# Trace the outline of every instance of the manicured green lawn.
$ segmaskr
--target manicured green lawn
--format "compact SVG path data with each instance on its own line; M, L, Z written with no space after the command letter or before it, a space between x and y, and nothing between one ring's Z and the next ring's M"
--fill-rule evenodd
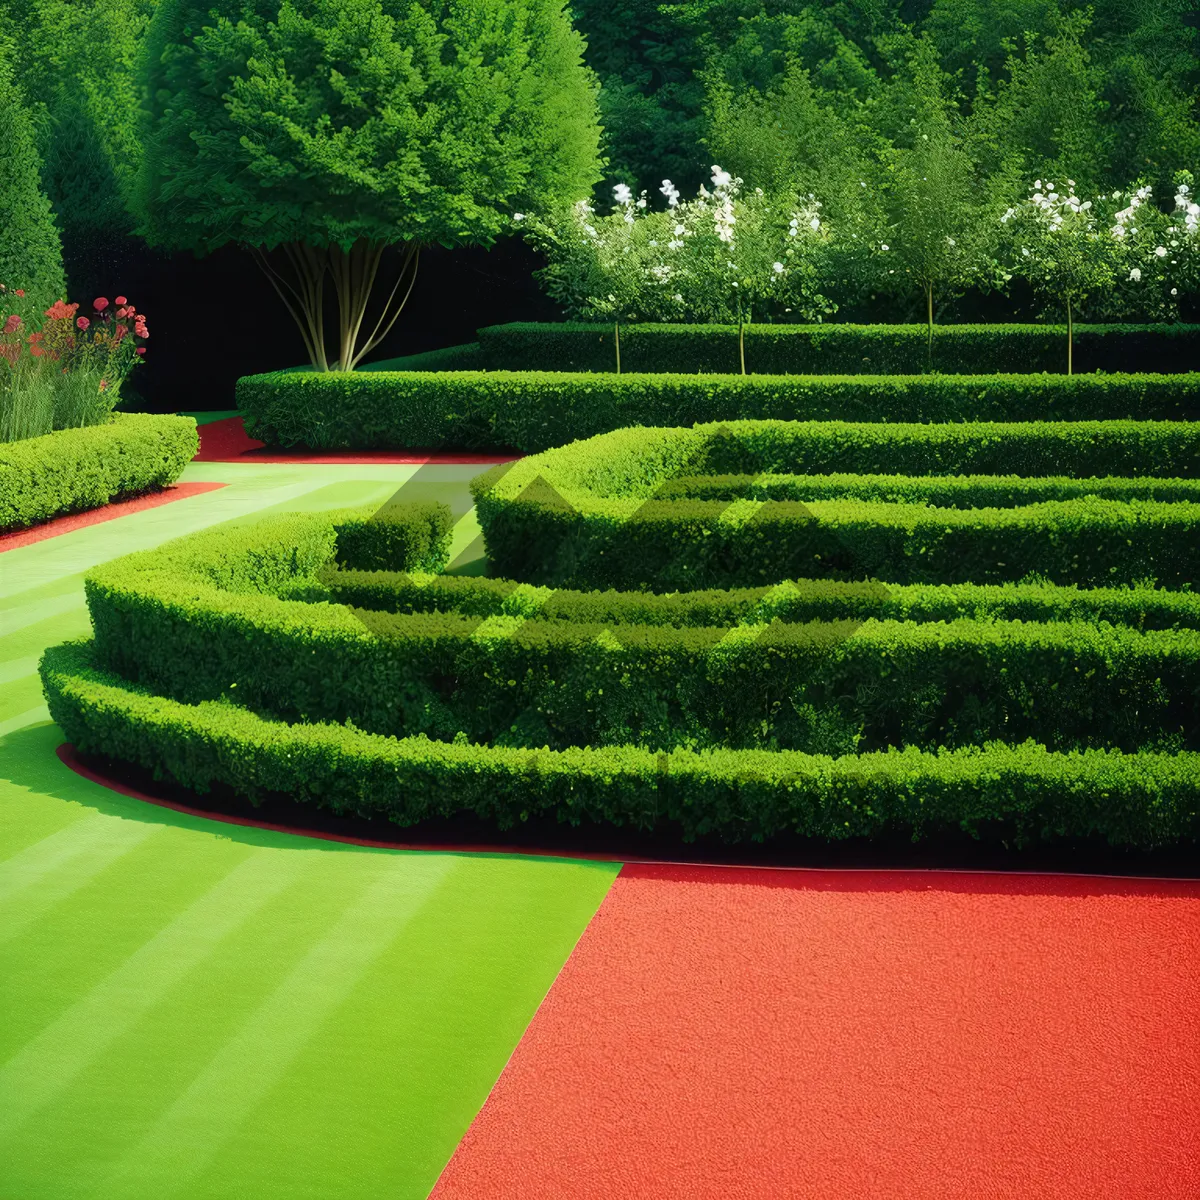
M616 873L616 866L554 860L377 851L210 823L115 795L72 774L53 754L62 737L48 721L33 673L42 647L87 632L81 573L95 563L207 525L267 511L381 502L406 484L406 497L451 499L460 518L454 547L461 563L479 555L464 483L479 467L192 465L184 479L228 481L229 487L9 552L0 558L0 1114L0 1200L157 1200L161 1197L425 1197Z

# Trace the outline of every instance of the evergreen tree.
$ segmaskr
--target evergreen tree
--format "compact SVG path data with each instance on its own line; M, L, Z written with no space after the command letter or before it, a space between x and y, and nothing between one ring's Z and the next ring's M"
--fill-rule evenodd
M583 43L556 0L162 0L147 39L143 72L148 109L136 206L144 234L152 244L204 254L233 241L252 248L300 327L312 362L319 369L352 369L392 327L412 285L421 244L487 244L511 227L512 211L585 192L599 175L594 77L582 66ZM392 245L400 250L400 270L376 321L368 327L366 312L385 250ZM338 351L327 355L322 320L323 288L331 275L338 308ZM282 248L289 268L269 261L274 248Z
M28 306L41 311L62 296L64 285L60 240L48 199L40 186L41 166L36 148L32 122L4 49L0 45L0 281L10 290L24 289Z

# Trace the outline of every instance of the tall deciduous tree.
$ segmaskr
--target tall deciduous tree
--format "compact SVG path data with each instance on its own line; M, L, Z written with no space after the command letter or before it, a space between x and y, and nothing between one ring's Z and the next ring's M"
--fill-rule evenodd
M0 280L10 291L24 290L30 308L45 308L62 295L64 284L60 240L48 199L41 187L39 162L31 119L3 48L0 44Z
M585 192L599 175L595 83L582 64L583 41L570 25L562 0L162 0L148 37L143 72L147 108L144 154L135 207L150 243L204 254L232 241L251 248L296 320L315 368L351 370L389 332L412 288L421 244L486 244L511 228L511 210ZM366 315L388 247L399 250L399 268L373 321ZM327 278L332 280L338 316L336 352L326 350L322 305Z

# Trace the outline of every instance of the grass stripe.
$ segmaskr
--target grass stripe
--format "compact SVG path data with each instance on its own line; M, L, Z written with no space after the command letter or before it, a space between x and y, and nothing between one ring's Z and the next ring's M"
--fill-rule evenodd
M110 1200L148 1196L165 1197L179 1193L250 1116L371 964L401 932L455 865L452 856L401 856L374 859L381 869L335 923L217 1053L199 1075L100 1184L95 1196Z
M305 856L258 849L148 941L0 1067L0 1094L6 1098L0 1113L0 1139L67 1088L86 1065L141 1019L175 983L209 957L229 935L246 923L287 886L300 877L308 861Z
M98 875L157 831L155 824L112 820L109 816L96 815L82 818L66 828L25 849L0 865L0 945L20 936L44 914L88 884Z
M49 720L50 716L48 708L44 703L26 710L7 720L0 722L0 738L41 721Z
M40 656L35 655L19 659L12 659L0 664L0 685L10 684L35 674Z

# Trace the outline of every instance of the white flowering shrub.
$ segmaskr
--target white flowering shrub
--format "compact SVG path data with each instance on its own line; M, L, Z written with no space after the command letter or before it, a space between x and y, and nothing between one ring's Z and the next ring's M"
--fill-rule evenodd
M1037 180L1028 198L1005 212L1000 220L1009 236L1010 272L1025 279L1047 311L1065 315L1067 325L1067 369L1073 371L1073 324L1095 298L1111 294L1121 279L1128 277L1142 228L1136 221L1137 210L1150 195L1147 188L1133 194L1125 223L1120 212L1107 221L1092 200L1082 200L1076 195L1074 180L1068 180L1064 188ZM1124 193L1114 193L1109 202L1116 202Z
M636 198L623 183L614 187L612 212L600 217L588 200L568 208L515 219L528 240L546 256L547 266L537 274L546 292L574 317L587 320L737 323L769 319L813 322L836 309L821 293L821 250L829 240L815 196L769 197L760 189L744 193L741 181L714 165L710 187L701 186L696 199L684 200L669 179L659 189L666 206L652 209L646 191Z

